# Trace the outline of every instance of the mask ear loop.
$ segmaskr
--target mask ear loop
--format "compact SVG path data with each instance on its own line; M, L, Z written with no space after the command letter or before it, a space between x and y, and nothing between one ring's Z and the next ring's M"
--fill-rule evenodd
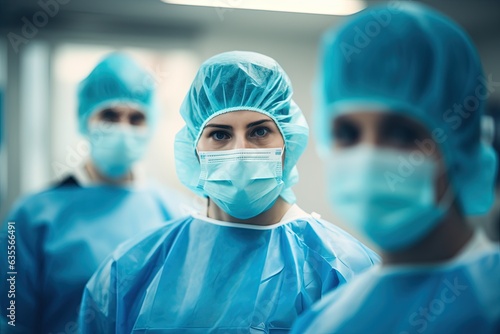
M281 155L282 156L283 156L285 152L286 144L283 144Z
M201 174L204 173L202 167L201 169L201 164L199 156L200 156L200 152L196 146L195 148L195 152L197 160L200 165L200 175L198 179L198 183L197 188L202 189L203 191L203 186L205 182L206 181L202 180ZM205 215L207 217L209 217L209 207L211 202L210 197L206 196L207 202L206 200Z
M447 211L450 209L455 201L456 197L451 184L450 184L442 197L437 204L442 210Z
M286 156L284 160L283 157L285 155L285 151L286 145L284 142L280 156L281 160L280 159L280 164L281 172L280 170L281 175L282 176L278 178L280 182L281 181L283 180L284 168Z
M195 148L195 152L197 160L200 165L200 174L197 187L198 188L203 190L203 186L205 182L206 181L202 180L201 174L205 172L203 170L201 167L200 156L200 152L196 146ZM205 216L208 217L209 217L209 207L211 203L210 197L208 196L206 196L207 201L206 199Z
M454 188L451 182L449 181L448 180L448 184L443 196L438 200L436 204L438 208L439 208L446 214L450 209L455 202L457 198L455 194Z
M200 164L200 174L198 177L198 181L197 188L203 190L205 182L206 171L201 162L200 155L200 154L197 147L196 146L195 151L198 163Z

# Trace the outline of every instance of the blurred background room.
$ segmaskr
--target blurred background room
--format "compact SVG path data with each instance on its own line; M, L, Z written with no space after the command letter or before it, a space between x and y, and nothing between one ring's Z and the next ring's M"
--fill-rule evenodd
M318 44L321 35L328 27L340 24L351 14L382 1L327 0L197 0L0 0L0 138L0 217L2 222L18 196L41 190L63 178L88 155L88 145L77 131L77 85L107 53L117 50L130 54L154 74L154 80L142 84L156 86L161 101L162 113L156 134L143 165L149 176L188 195L189 191L179 183L175 172L173 146L174 136L184 124L178 110L199 66L204 60L220 52L235 50L257 51L276 59L290 76L295 91L294 98L305 114L311 128L311 139L304 155L299 162L300 183L294 187L300 206L307 211L316 211L328 220L335 221L326 199L324 165L316 153L313 122L313 81L316 73ZM459 0L451 1L427 0L422 2L445 13L464 27L480 51L486 77L492 80L488 105L492 119L485 121L485 138L493 141L497 150L500 146L500 0Z

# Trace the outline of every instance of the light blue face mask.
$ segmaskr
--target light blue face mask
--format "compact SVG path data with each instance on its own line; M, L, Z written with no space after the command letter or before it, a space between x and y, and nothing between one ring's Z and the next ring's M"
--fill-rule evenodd
M247 219L256 216L272 207L282 190L284 183L282 179L282 148L273 148L271 149L242 149L219 151L202 151L198 152L201 170L199 183L199 187L225 212L238 219Z
M97 169L104 175L111 178L118 178L123 176L130 171L133 164L142 158L147 148L150 136L146 129L136 129L133 127L102 122L89 127L89 139L91 148L90 153L93 162Z
M361 146L353 149L346 149L332 152L329 159L328 177L329 181L329 196L334 212L347 224L353 227L372 241L382 249L388 251L394 251L407 248L423 238L439 223L446 213L452 202L451 187L438 205L435 193L435 183L437 175L437 164L431 157L425 157L423 153L414 151L409 152L386 149L379 149L367 146Z

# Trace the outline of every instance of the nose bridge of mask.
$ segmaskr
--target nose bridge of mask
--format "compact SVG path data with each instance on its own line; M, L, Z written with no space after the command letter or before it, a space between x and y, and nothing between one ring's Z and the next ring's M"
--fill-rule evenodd
M203 186L204 181L230 181L235 187L244 187L251 180L274 178L281 180L282 176L282 158L283 148L273 148L271 149L241 149L221 151L198 151L200 162L201 171L200 176L200 186Z

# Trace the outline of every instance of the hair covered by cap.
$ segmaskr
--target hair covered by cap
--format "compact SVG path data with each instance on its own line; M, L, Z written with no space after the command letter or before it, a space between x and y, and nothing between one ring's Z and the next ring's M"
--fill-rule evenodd
M260 54L251 52L234 51L220 54L209 59L202 64L182 104L180 111L186 124L176 136L175 147L176 170L181 182L197 194L205 196L201 189L197 188L200 171L200 167L196 154L196 145L206 124L216 116L229 112L247 110L261 113L269 117L275 122L283 137L285 144L285 159L283 170L284 192L280 195L289 202L295 202L295 197L289 188L298 181L298 173L295 166L300 156L304 151L308 141L308 125L300 109L292 99L293 90L289 78L279 64L271 58Z
M322 46L316 96L316 119L318 140L321 151L327 151L331 143L330 127L334 118L341 114L358 110L367 111L367 105L405 114L423 124L434 137L446 162L447 171L460 204L466 214L478 214L486 212L491 206L493 199L493 182L496 166L496 159L490 147L480 140L480 122L486 98L477 92L487 90L479 57L475 48L463 30L448 18L424 6L411 3L398 3L397 7L379 6L366 9L338 29L332 29L324 35Z
M157 121L158 113L154 92L154 81L152 75L140 66L136 61L122 53L111 53L104 58L79 85L78 90L78 121L79 129L82 134L87 134L88 122L89 118L95 113L112 106L117 105L127 105L136 108L145 113L146 117L146 121L149 127L154 127Z

